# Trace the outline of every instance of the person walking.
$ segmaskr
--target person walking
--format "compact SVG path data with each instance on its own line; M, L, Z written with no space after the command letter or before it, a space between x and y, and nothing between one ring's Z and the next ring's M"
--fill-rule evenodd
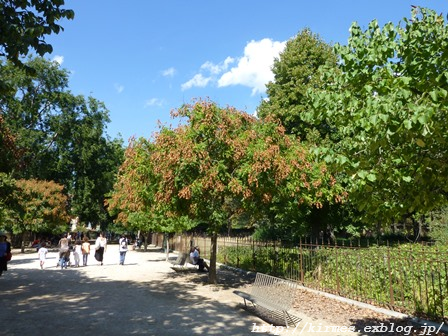
M48 252L48 250L46 247L46 243L42 241L41 246L38 250L38 254L40 262L40 268L43 269L46 260L46 256Z
M0 277L4 271L7 271L7 263L10 259L11 253L11 244L7 241L7 237L5 233L0 232Z
M88 257L90 253L90 244L89 240L87 236L84 236L82 245L81 245L83 260L83 266L87 266Z
M57 264L61 266L61 269L66 268L67 268L67 264L69 260L70 253L69 248L69 244L70 242L68 238L67 239L67 234L64 234L62 238L60 239L58 244L59 250L59 264Z
M124 265L125 257L128 250L128 242L126 236L123 234L119 240L119 263L120 265Z
M80 240L76 240L76 241L73 252L74 255L75 267L79 267L80 263L80 259L82 254L82 247L81 242Z
M100 261L100 265L103 265L103 262L104 254L107 248L107 240L103 233L101 232L96 240L95 245L95 258L99 263Z

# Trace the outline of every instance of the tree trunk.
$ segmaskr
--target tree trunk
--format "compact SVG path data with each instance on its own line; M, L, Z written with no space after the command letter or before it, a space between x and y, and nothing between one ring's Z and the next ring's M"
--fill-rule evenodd
M209 277L209 284L217 284L217 272L216 268L217 250L217 239L218 235L215 231L212 235L211 240L210 262Z
M143 239L144 249L145 252L147 252L148 242L150 238L150 232L148 232L144 235L142 235Z
M24 232L22 233L21 246L21 253L24 253L25 251L25 244L26 232Z
M168 263L169 259L169 235L167 234L165 234L166 248L165 246L166 252L166 260Z
M415 217L412 217L413 228L414 242L416 242L420 240L421 239L422 227L422 221L419 219L415 219Z

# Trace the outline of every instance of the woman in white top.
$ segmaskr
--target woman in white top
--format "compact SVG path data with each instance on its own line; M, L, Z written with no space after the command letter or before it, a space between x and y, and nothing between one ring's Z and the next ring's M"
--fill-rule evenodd
M107 247L107 239L105 238L103 233L101 232L96 240L95 247L95 259L100 262L100 265L103 265L103 257Z

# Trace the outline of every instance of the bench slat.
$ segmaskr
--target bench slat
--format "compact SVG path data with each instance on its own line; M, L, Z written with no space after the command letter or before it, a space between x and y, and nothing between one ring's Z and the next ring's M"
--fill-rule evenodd
M287 280L278 278L268 275L261 273L257 273L255 281L250 291L251 296L259 298L267 302L271 302L276 305L285 308L282 310L289 310L291 309L295 299L295 295L294 294L297 288L297 284Z

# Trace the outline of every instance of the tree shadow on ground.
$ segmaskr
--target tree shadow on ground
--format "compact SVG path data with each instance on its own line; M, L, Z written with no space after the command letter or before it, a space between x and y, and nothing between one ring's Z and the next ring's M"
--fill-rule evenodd
M217 281L216 286L222 289L235 289L248 286L254 282L255 275L250 273L234 271L230 269L223 267L219 267L217 270ZM201 272L196 269L188 269L190 270L175 272L169 275L174 279L181 278L187 281L197 285L209 285L209 272Z
M90 278L75 269L60 270L20 269L11 267L0 280L2 309L0 313L2 324L0 335L13 335L59 333L70 336L84 334L109 335L251 335L252 324L241 311L236 310L234 305L215 301L197 293L197 282L178 282L174 273L167 273L164 279L145 282L135 282L131 280L121 281L110 280L103 277ZM29 262L35 264L36 257L12 261L11 266Z

